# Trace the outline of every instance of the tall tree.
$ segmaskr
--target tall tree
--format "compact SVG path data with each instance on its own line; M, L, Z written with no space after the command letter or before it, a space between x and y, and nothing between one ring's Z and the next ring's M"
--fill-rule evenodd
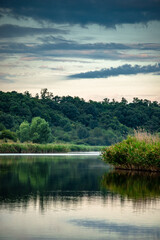
M30 128L30 132L31 140L36 143L46 143L50 141L51 136L51 132L48 122L44 121L46 120L39 117L35 117L34 119L33 117Z
M23 121L25 122L22 122L19 128L19 137L21 142L29 141L30 139L30 127L28 122L27 121Z

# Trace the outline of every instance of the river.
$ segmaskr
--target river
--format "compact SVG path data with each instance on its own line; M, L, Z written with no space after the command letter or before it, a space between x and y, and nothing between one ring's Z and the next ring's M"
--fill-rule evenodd
M73 240L91 240L114 239L123 240L127 239L136 240L136 239L143 240L160 239L160 175L155 173L143 173L119 171L115 171L108 165L102 162L98 153L92 153L88 154L78 153L79 154L43 155L8 155L0 156L0 240Z

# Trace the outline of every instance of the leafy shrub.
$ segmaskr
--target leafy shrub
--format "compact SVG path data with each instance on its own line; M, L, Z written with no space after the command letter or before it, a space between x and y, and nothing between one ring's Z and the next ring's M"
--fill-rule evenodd
M16 133L9 130L5 130L7 129L3 130L0 132L0 139L9 139L14 141L15 143L17 140L17 138Z
M160 170L160 142L159 140L155 141L150 140L150 142L143 139L140 140L135 137L128 136L127 140L123 140L123 141L105 149L102 153L102 159L106 162L115 166L118 168L134 169L141 170Z

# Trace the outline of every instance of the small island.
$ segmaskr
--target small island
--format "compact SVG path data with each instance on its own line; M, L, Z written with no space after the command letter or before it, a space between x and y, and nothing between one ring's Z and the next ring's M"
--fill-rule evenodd
M136 131L134 135L135 136L130 136L125 140L121 142L111 146L104 149L102 153L102 158L105 162L110 164L114 166L115 168L120 169L134 170L147 171L160 171L160 139L159 135L153 135L149 133L142 131Z

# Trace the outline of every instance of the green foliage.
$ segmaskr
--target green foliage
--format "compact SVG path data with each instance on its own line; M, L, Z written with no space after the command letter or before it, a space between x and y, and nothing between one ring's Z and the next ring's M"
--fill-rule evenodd
M26 120L30 125L33 118L38 117L45 120L49 125L51 129L51 133L52 137L46 138L42 137L37 127L35 132L31 131L29 141L40 142L52 141L65 142L73 142L79 144L104 145L110 145L126 139L127 135L132 133L133 129L142 128L153 133L156 132L160 132L160 103L134 98L133 102L128 103L126 99L122 98L121 102L117 102L113 99L111 102L107 97L102 102L90 101L86 102L83 98L67 96L66 97L54 96L46 88L41 90L41 92L34 97L26 90L24 94L13 91L5 93L0 90L0 116L1 130L4 130L3 127L12 131L18 131L21 124ZM19 137L21 141L28 141L27 130L25 135L19 133ZM48 127L44 127L42 132L47 132ZM24 126L21 132L28 128Z
M89 136L89 132L88 131L85 127L81 126L80 126L77 131L77 134L80 139L87 138Z
M25 142L30 141L30 126L28 122L26 121L25 121L22 123L21 124L19 128L19 138L21 142Z
M67 144L41 144L23 143L1 143L0 146L0 153L59 153L75 151L101 151L102 149L102 147L98 146L87 146L83 145Z
M105 162L113 165L117 167L118 168L130 169L145 170L150 170L154 171L156 170L160 170L160 140L147 142L144 140L140 140L135 137L128 136L127 140L123 140L123 141L107 148L102 152L102 157Z
M9 130L5 130L7 129L0 131L0 139L5 139L5 140L9 139L14 141L15 143L17 140L17 138L16 133Z
M34 119L33 117L30 127L30 137L34 144L35 143L46 143L50 141L51 135L51 131L49 127L49 124L43 119L39 117L35 117Z
M64 114L65 115L70 119L74 121L75 119L76 121L79 115L79 112L77 108L74 104L70 103L62 103L61 105L61 109Z
M34 119L33 117L31 124L30 124L26 121L22 122L19 128L18 134L19 136L20 141L23 142L31 141L34 143L46 143L51 141L51 130L48 123L43 119L39 117L35 117Z
M5 127L3 123L0 123L0 131L5 130Z
M0 123L4 125L5 127L5 128L9 129L13 128L15 123L14 118L12 115L2 112L0 112Z

